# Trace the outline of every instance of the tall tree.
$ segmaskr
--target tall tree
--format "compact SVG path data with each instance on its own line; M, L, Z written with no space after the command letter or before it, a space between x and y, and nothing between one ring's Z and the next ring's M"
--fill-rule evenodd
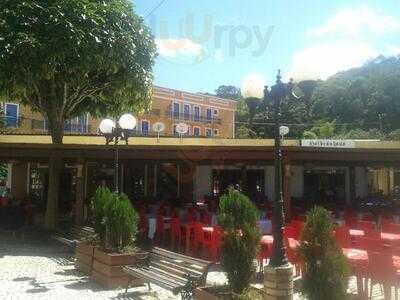
M241 94L240 89L234 86L228 85L220 85L215 91L217 97L234 100L238 100L241 98Z
M48 122L53 144L62 144L64 132L64 121L87 111L95 115L115 115L123 111L140 110L149 106L152 89L152 71L155 55L155 46L153 37L141 18L135 14L131 2L127 0L70 0L66 1L50 0L1 0L0 5L0 91L3 97L19 101L42 113ZM59 178L63 165L62 159L54 153L49 158L49 186L46 217L47 228L55 228L58 199Z
M335 75L320 84L317 88L314 96L313 113L315 117L330 120L335 120L339 123L352 123L351 128L356 128L366 130L382 127L383 131L389 132L400 128L400 57L384 57L380 56L375 59L368 62L360 68L355 68Z

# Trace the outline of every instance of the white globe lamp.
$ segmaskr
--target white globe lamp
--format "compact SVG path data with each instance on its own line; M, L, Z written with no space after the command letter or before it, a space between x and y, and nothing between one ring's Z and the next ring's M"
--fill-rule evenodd
M109 119L103 119L100 124L99 127L100 132L103 134L110 134L112 133L114 128L115 128L115 122L113 120Z
M123 114L119 119L119 121L118 122L120 127L125 130L132 130L136 127L137 123L137 120L133 115L129 114Z
M244 80L242 84L241 91L242 96L245 98L253 98L262 99L264 96L264 80L261 76L257 75L248 75Z

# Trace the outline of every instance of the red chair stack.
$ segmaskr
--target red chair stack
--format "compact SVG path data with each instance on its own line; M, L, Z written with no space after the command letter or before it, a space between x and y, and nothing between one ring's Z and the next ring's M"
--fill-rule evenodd
M349 232L349 227L345 226L340 226L335 229L335 237L338 244L341 248L351 248L351 238Z
M218 226L214 226L212 232L209 234L204 235L203 244L204 248L208 250L209 256L212 261L219 261L221 243L222 239L222 229Z
M158 244L162 241L164 240L164 219L163 215L159 214L157 214L156 221L156 234L155 232L156 237L155 239Z
M174 250L177 245L179 249L180 248L182 240L182 236L180 220L176 217L173 217L171 220L171 245Z
M371 231L375 229L375 223L371 221L358 221L357 224L357 229L362 230L363 230L365 234L367 234L371 232Z
M382 232L384 232L391 233L400 234L400 224L388 223L386 224L382 224Z

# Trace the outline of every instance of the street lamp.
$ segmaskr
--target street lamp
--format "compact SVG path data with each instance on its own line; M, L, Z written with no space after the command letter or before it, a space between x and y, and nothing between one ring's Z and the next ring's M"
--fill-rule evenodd
M281 103L286 98L293 95L293 82L286 83L282 83L281 78L280 71L278 71L276 83L269 90L267 86L262 86L259 82L250 80L245 83L242 88L242 94L246 99L263 98L264 102L271 101L273 105L274 123L274 137L275 141L274 145L275 155L275 172L274 209L273 214L274 230L273 234L274 238L273 251L270 263L272 267L277 267L284 266L288 264L283 236L284 217L283 192L282 149L282 137L288 133L288 128L281 125Z
M114 150L115 155L114 160L115 161L114 168L114 184L115 192L119 194L119 159L118 146L119 140L124 140L127 146L128 142L129 135L136 126L137 122L136 118L130 114L122 114L117 122L111 119L104 119L100 122L99 129L101 133L105 136L106 140L106 145L110 145L110 142L114 141Z

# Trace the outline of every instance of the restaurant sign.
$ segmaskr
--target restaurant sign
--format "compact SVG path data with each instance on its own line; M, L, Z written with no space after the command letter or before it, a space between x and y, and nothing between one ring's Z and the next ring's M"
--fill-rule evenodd
M312 139L308 139L306 140L301 140L301 146L306 147L327 148L355 148L355 141L353 140L334 140L320 139L316 139L310 140Z

